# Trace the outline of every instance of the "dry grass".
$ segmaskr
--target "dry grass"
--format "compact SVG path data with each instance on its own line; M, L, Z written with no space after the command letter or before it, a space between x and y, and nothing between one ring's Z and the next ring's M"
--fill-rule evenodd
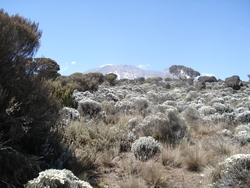
M91 170L97 168L98 164L97 161L100 155L100 153L96 150L94 148L90 148L86 147L83 151L83 149L77 149L73 150L72 148L72 156L70 162L69 160L69 164L71 168L75 175L79 175L86 171Z
M99 164L105 167L113 167L115 165L113 160L117 155L118 157L119 152L119 148L120 150L119 146L111 148L105 150L101 153L99 158L98 161Z
M65 132L67 144L73 142L76 147L85 151L85 149L92 149L96 151L96 155L87 156L87 153L80 157L76 168L80 168L79 176L85 179L90 174L83 169L90 169L96 166L100 167L95 169L103 179L97 187L102 187L107 186L112 187L115 185L119 187L138 188L143 187L195 187L199 186L204 188L220 177L220 170L216 166L230 156L239 153L250 153L250 145L240 146L232 142L231 137L224 137L218 134L218 131L226 128L233 132L235 128L234 123L218 122L209 122L203 123L201 119L195 114L191 118L189 113L185 115L189 118L185 122L188 126L188 130L191 136L190 139L179 140L176 144L172 144L167 140L159 139L163 147L159 158L142 162L136 159L130 149L132 143L126 142L127 134L134 127L129 126L129 120L133 118L137 119L136 125L143 121L143 117L135 113L134 115L125 115L115 111L107 106L107 111L110 116L117 116L116 121L103 123L99 122L89 125L85 125L84 122L78 123L72 123ZM145 132L139 130L134 132L135 136L145 136ZM126 150L122 150L121 147L126 147ZM189 111L192 116L193 111ZM156 129L151 126L150 129ZM168 125L166 122L164 125Z
M206 166L207 162L207 158L206 154L202 149L198 147L196 147L188 149L188 153L187 156L184 157L184 162L188 170L197 172L201 172L204 167Z
M166 183L166 181L163 176L164 170L163 171L163 166L159 163L153 160L146 161L143 165L142 169L141 174L143 178L147 183L149 185L153 187L158 187L158 186Z
M132 175L136 176L140 174L142 170L143 162L140 161L135 159L136 158L132 155L128 155L130 156L125 157L127 156L122 156L121 159L120 167L124 175L125 173L126 177L128 175Z
M174 148L170 146L165 144L166 145L163 145L162 153L161 156L161 160L163 165L166 166L178 167L178 168L182 167L183 163L182 165L182 152L180 147L179 146L175 148Z
M140 178L136 178L135 176L130 175L124 178L122 179L124 180L119 181L118 184L120 187L121 188L139 188L146 187L146 183L143 179L139 177Z

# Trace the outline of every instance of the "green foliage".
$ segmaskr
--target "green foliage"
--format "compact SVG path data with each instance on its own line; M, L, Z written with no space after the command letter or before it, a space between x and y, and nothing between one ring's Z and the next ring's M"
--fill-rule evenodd
M153 83L158 83L164 79L160 77L153 77L151 78L147 78L145 81L145 83L150 83L155 84Z
M63 86L60 81L53 81L55 82L51 82L52 90L52 94L57 97L57 99L61 100L63 106L71 107L75 107L74 97L73 96L74 86L72 84L68 83L67 84Z
M108 73L110 74L106 74L104 77L104 80L111 86L115 86L117 83L117 79L116 81L117 75L113 73Z
M68 76L60 76L56 78L56 82L57 81L61 82L62 86L64 86L68 84L70 84L73 86L73 90L84 91L96 91L98 90L98 86L104 82L104 77L102 73L90 73L86 74L78 73L73 73L72 75Z
M40 78L45 78L47 80L52 79L52 80L61 75L58 72L60 69L59 65L53 60L49 58L34 58L32 62L31 63L36 65L38 70L37 73Z
M57 156L55 149L49 159L43 147L46 141L52 147L53 143L55 147L57 138L50 130L55 126L58 116L59 106L58 102L51 93L50 87L44 79L40 79L36 74L40 67L35 64L31 64L30 60L38 49L40 44L39 41L42 33L38 28L38 24L22 17L18 15L10 16L2 10L0 10L0 134L1 132L0 141L1 148L0 151L0 186L3 187L14 185L15 186L22 186L28 179L37 175L38 169L45 168L52 164ZM9 156L12 156L11 161Z

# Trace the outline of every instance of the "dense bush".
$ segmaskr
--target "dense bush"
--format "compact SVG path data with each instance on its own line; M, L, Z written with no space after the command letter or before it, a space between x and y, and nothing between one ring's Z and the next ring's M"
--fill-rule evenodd
M192 123L193 123L199 120L200 118L200 116L199 111L194 108L190 107L189 107L185 109L183 113L184 113L184 116L187 121L187 122Z
M162 147L160 143L158 143L153 137L147 136L149 137L141 137L133 142L131 149L131 150L137 159L142 160L140 161L145 161L151 158L152 158L161 152Z
M175 144L179 143L182 139L190 137L189 136L189 132L187 126L184 121L184 120L180 118L178 112L174 110L169 110L166 114L160 113L158 113L154 116L150 116L144 119L141 126L142 131L145 136L152 136L156 139L166 143Z
M152 78L147 78L145 81L145 83L157 84L164 79L160 77L150 77Z
M40 172L38 177L34 179L29 181L25 187L27 188L42 187L48 187L53 188L62 187L66 188L67 187L73 187L92 188L92 186L87 182L85 182L76 177L71 171L64 169L62 170L51 169Z
M106 82L111 86L113 86L117 84L118 83L116 79L117 77L117 75L113 73L108 73L110 74L106 74L104 77L105 82Z
M62 118L62 122L65 126L66 125L71 121L80 121L80 114L76 109L67 107L64 107L60 112L60 114Z
M49 167L53 164L60 153L60 146L57 142L57 137L52 130L55 128L60 105L56 99L51 93L50 85L43 79L36 75L39 70L39 65L30 62L40 45L39 41L42 33L38 28L38 24L22 17L18 15L10 16L2 10L0 10L0 99L0 143L1 147L0 152L0 186L5 188L8 183L11 186L21 186L36 175L39 170ZM47 143L52 150L49 156L45 151L43 146Z
M82 100L78 102L78 110L82 116L87 115L94 116L98 114L101 110L102 109L102 105L99 103L95 101L91 100Z
M74 89L74 86L72 84L68 83L66 85L62 85L59 81L53 81L55 82L50 82L52 90L52 94L59 100L60 100L63 106L71 107L75 107L76 105L74 99L73 93Z
M217 188L228 188L243 187L241 188L249 187L250 183L250 178L249 180L250 174L250 155L248 154L237 154L228 158L217 166L213 173L213 180L214 182L213 187Z
M56 78L56 81L59 81L63 87L67 85L67 84L72 85L73 89L73 90L84 91L96 91L98 90L98 86L104 82L104 75L101 73L89 73L85 74L79 73L74 73L69 76L60 76Z

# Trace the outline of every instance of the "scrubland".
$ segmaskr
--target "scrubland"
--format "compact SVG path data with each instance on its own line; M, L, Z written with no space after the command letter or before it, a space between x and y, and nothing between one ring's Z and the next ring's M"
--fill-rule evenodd
M68 160L68 168L81 179L87 181L94 187L193 187L248 187L250 174L249 158L250 146L250 83L246 81L238 91L224 85L224 81L205 83L205 88L201 89L198 82L192 82L185 80L155 79L145 81L127 80L121 80L112 86L104 82L96 91L74 91L73 95L78 104L77 109L79 113L74 113L67 109L71 117L63 116L59 130L63 138L62 143L70 148L70 156ZM71 119L76 116L75 120Z

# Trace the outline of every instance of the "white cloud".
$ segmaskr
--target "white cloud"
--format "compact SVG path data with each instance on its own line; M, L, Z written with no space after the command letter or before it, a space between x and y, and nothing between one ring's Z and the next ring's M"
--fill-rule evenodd
M77 63L74 61L72 61L71 64L74 65Z
M145 69L151 65L147 64L140 64L136 67L143 69Z

